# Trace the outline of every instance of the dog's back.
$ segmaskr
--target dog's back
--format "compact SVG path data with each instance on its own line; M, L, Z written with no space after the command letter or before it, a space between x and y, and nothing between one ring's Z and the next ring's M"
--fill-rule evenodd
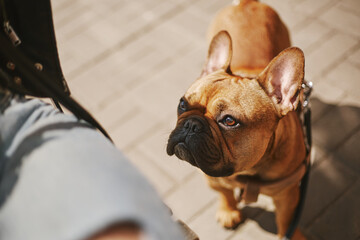
M222 30L228 31L233 41L233 56L231 66L232 71L236 73L237 71L249 73L258 73L279 53L284 49L290 46L290 40L287 29L275 11L270 7L255 0L242 0L231 6L226 7L219 12L210 26L209 31L208 39L212 40L212 37Z

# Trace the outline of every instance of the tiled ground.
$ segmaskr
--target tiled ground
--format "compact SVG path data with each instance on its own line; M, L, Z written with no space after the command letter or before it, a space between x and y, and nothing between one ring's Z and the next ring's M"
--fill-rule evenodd
M200 72L207 50L205 35L208 23L221 7L232 2L224 0L52 0L59 51L64 73L74 96L108 129L116 144L155 186L165 201L173 210L176 216L186 222L203 240L276 239L273 206L270 199L262 196L259 203L244 207L247 221L235 230L225 230L216 224L214 216L217 203L216 194L207 187L201 173L185 163L166 155L165 150L168 135L175 124L177 103L180 97ZM314 82L315 88L312 102L315 152L315 157L307 201L300 226L309 239L319 240L360 239L360 94L360 0L262 0L277 10L291 32L293 44L302 48L306 56L306 78Z

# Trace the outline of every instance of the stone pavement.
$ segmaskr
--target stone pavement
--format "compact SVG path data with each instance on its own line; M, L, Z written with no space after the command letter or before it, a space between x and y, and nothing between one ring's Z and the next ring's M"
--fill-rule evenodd
M246 222L234 230L223 230L216 222L214 217L217 204L216 194L208 188L201 173L186 163L166 155L165 150L168 135L175 124L177 103L186 89L199 74L207 52L205 35L208 24L218 10L225 5L232 4L229 0L53 0L54 18L60 56L64 73L74 97L87 108L107 129L117 145L154 185L176 216L186 222L203 240L276 239L272 200L263 195L258 203L245 206ZM360 0L262 0L276 10L289 28L294 45L303 49L306 57L306 79L313 81L315 86L312 102L313 112L314 158L306 204L300 226L309 239L319 240L360 239L360 94Z

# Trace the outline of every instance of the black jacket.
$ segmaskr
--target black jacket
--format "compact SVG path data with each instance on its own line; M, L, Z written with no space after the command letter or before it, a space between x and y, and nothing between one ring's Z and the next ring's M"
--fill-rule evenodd
M16 64L20 60L22 60L45 76L47 81L67 95L71 94L70 93L62 72L58 55L55 35L54 30L50 0L38 0L34 1L24 0L0 0L0 18L1 22L0 35L1 40L0 51L0 82L2 86L21 94L26 94L41 97L54 97L47 92L42 90L33 84L27 75L27 71ZM12 36L15 32L21 42L16 46L9 35L8 31L13 31ZM10 30L6 25L8 24L13 28ZM13 51L17 52L19 56L16 56Z

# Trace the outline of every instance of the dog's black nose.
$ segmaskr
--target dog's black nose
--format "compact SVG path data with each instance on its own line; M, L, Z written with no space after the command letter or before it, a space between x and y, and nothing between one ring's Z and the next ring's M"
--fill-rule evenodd
M200 119L194 118L190 118L189 120L188 118L184 124L184 128L188 130L189 132L187 133L198 133L203 131L204 129L204 125L201 121Z

